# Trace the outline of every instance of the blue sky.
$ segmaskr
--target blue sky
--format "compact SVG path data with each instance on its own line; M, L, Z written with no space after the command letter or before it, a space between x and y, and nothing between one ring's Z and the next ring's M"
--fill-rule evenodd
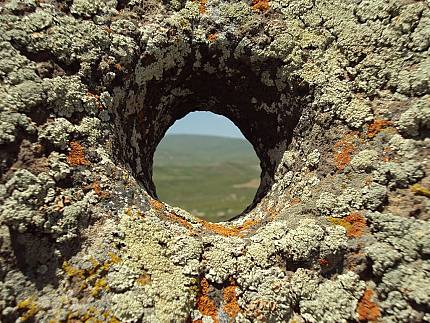
M243 135L233 122L226 117L209 112L203 111L199 111L195 112L191 112L183 118L176 121L173 126L168 129L167 134L188 134L209 135L239 138L244 138Z

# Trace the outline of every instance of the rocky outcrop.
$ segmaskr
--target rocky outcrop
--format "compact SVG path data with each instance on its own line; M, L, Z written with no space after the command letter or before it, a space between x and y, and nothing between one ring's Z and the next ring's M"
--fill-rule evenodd
M430 200L429 153L430 107L430 7L426 1L255 0L243 1L72 0L68 1L4 0L0 6L0 172L0 321L18 321L231 322L358 322L430 322ZM153 152L169 127L178 119L195 110L209 110L232 119L253 146L262 164L261 184L252 204L232 221L212 224L158 200L152 178Z

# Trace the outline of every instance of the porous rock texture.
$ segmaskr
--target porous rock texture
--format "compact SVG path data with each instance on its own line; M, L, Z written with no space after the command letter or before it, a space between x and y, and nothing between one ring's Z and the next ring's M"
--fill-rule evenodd
M430 322L430 167L428 162L430 146L430 10L428 1L396 0L117 0L1 0L0 8L0 321L185 322ZM241 214L227 223L210 223L158 200L152 178L152 157L159 141L174 121L195 110L208 110L231 118L251 143L262 163L261 185L252 204Z

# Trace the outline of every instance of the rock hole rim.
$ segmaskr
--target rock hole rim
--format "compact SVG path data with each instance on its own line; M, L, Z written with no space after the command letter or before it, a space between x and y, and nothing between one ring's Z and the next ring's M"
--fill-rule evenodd
M136 68L122 85L116 88L112 114L116 130L116 160L126 167L151 197L158 200L152 176L153 159L156 148L172 124L189 113L199 110L212 112L230 119L242 132L244 136L252 145L260 161L261 169L261 181L252 206L245 211L246 214L265 197L276 181L275 176L284 153L292 141L297 128L304 128L301 119L303 110L312 100L312 92L306 82L295 77L275 79L285 73L285 61L268 57L260 57L261 60L251 61L246 53L238 54L235 48L238 43L232 42L209 47L205 44L187 44L180 42L164 47L165 55L157 61L151 54L142 54L136 62ZM157 76L146 74L157 69ZM268 77L277 80L272 82L268 81ZM175 57L175 65L169 60ZM231 51L230 55L225 55L226 50Z

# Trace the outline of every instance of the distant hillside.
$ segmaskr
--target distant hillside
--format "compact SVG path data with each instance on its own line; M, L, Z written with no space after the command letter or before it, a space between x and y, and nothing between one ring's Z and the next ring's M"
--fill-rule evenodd
M259 184L260 172L259 161L250 143L243 139L209 136L187 135L169 135L164 138L157 148L154 160L154 181L157 188L157 194L164 201L172 205L181 207L196 215L214 222L226 220L240 213L253 199Z
M176 164L181 165L194 165L222 163L232 161L250 163L260 163L250 143L244 139L197 135L166 135L158 146L155 158L155 161L159 166Z

